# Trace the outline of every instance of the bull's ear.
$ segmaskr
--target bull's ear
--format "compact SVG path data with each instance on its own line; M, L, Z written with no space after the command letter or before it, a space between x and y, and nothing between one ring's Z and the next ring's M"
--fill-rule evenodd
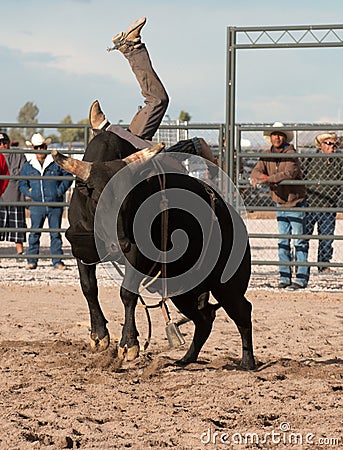
M68 172L74 175L81 180L85 182L87 181L90 175L92 164L91 162L81 161L72 157L68 157L62 154L56 150L52 150L51 154L55 162L61 167Z
M124 162L129 165L129 164L134 162L135 163L132 167L132 170L135 171L143 165L147 163L150 159L160 152L162 151L165 146L166 145L162 142L163 143L156 143L150 147L144 149L136 152L123 159Z

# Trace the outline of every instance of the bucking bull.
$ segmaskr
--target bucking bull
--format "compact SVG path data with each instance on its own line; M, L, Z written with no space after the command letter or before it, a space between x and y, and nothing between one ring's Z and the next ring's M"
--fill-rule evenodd
M247 370L255 367L252 339L251 305L245 297L251 270L250 249L244 223L234 209L223 200L216 190L205 183L182 172L174 169L175 161L170 164L168 152L160 153L164 145L157 144L147 149L136 152L130 144L111 132L103 132L93 138L88 145L82 161L65 156L56 151L52 152L54 159L62 168L76 176L76 183L69 209L69 227L66 233L78 265L81 287L88 303L91 325L90 343L93 351L104 351L109 345L109 334L106 326L107 322L99 303L95 264L102 261L121 261L125 263L125 273L120 292L125 311L125 319L118 351L119 357L131 360L139 355L138 333L135 321L135 310L138 298L140 285L143 279L155 280L151 288L170 298L180 312L194 323L194 335L189 349L179 363L184 364L195 362L211 331L217 307L222 307L237 326L242 340L242 355L241 366ZM144 238L158 254L151 254L144 246ZM210 292L219 305L208 302ZM147 204L142 216L141 207Z

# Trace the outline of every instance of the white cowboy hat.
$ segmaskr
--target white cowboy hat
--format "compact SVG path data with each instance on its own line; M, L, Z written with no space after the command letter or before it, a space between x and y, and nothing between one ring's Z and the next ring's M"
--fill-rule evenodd
M51 138L47 138L45 139L40 133L36 133L32 135L31 141L27 140L26 141L26 145L29 146L39 146L44 144L48 145L52 142Z
M269 129L264 131L263 136L266 141L270 143L271 143L270 136L272 133L277 132L282 132L286 137L287 144L288 143L289 143L293 140L294 136L294 135L293 131L283 129L284 125L283 123L279 122L275 122Z
M324 141L328 139L332 139L337 140L338 137L337 136L335 132L330 132L332 133L326 132L328 133L325 133L317 135L314 141L315 146L318 148L320 148L323 141Z

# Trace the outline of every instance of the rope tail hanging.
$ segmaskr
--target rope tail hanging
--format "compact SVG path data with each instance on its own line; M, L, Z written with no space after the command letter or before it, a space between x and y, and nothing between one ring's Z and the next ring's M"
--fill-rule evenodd
M172 321L168 307L166 302L168 298L167 263L168 226L169 213L168 210L169 202L166 193L166 175L163 169L157 160L153 160L155 167L158 166L160 175L158 177L160 185L161 197L160 205L162 218L161 221L161 250L162 254L161 261L162 296L161 305L162 313L164 317L166 325L165 329L170 348L178 347L178 346L186 344L184 338L176 323Z

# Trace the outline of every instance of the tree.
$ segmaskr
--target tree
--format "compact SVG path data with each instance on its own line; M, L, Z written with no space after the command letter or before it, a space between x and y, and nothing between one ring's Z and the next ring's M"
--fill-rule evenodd
M179 115L179 120L182 122L190 122L191 118L190 114L188 112L181 110L180 114Z
M57 143L60 142L60 139L58 135L54 133L50 133L45 137L51 138L51 142L53 143Z
M37 124L38 122L37 117L39 113L39 108L32 102L26 102L25 104L19 111L17 118L18 123L23 124ZM26 139L30 140L32 134L36 132L36 128L13 128L9 134L11 141L19 141L19 145L24 145Z
M75 141L79 141L83 142L85 137L84 129L77 129L77 135L75 139ZM87 118L80 120L76 123L79 124L88 125L89 123L89 119Z
M11 129L8 134L11 141L12 142L19 142L19 146L22 147L24 144L25 140L23 132L23 130L18 128L11 128Z
M39 113L39 108L32 102L27 102L20 110L17 119L19 123L28 124L37 124L38 122L37 117Z
M60 139L62 143L70 143L76 140L77 139L78 129L72 128L58 128L57 130L60 134ZM64 124L73 124L72 119L70 115L68 115L59 123Z

